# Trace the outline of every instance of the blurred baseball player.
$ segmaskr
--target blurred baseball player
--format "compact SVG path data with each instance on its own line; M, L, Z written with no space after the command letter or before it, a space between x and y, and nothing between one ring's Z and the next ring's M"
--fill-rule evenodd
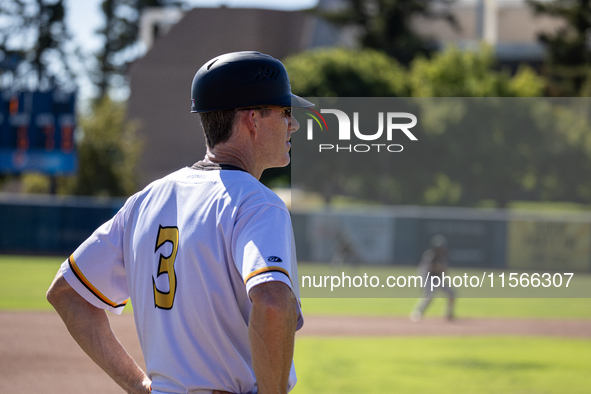
M432 288L431 278L436 277L441 278L448 264L447 257L447 240L443 235L439 234L432 237L430 244L430 248L423 253L419 266L419 272L427 282L424 287L422 298L417 303L410 316L411 320L418 323L422 318L428 306L433 298L435 290L439 289L446 293L448 300L445 315L448 320L453 320L453 314L455 294L452 289L442 283L438 286Z
M296 383L293 361L294 333L303 323L298 300L298 279L290 216L283 201L258 181L264 169L288 165L291 133L300 127L291 114L291 104L307 108L313 104L292 94L286 70L278 60L257 52L239 52L222 55L209 61L197 72L193 81L191 113L199 113L206 139L207 151L205 159L154 182L130 198L113 218L95 231L62 265L46 296L61 316L74 339L98 365L129 393L287 393ZM129 298L132 302L137 331L147 368L146 374L126 352L111 331L104 309L119 315Z
M340 225L337 229L335 240L336 246L334 251L330 262L330 266L334 268L338 268L342 267L346 263L353 263L353 265L358 265L358 257L353 242L345 230L342 228L340 223L338 224Z

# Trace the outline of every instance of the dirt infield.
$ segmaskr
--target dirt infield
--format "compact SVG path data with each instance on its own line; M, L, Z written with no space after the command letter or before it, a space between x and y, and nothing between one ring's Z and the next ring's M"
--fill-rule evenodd
M504 319L460 319L450 322L443 319L426 319L419 323L414 323L406 318L378 317L327 317L311 316L306 318L304 327L299 334L313 336L418 336L422 335L437 336L511 335L523 335L591 338L591 320Z
M5 393L79 394L118 394L123 393L78 347L69 335L57 314L48 312L0 312L0 385ZM408 336L428 335L459 336L482 335L530 335L591 338L591 320L526 320L460 319L450 323L439 319L427 319L420 323L413 323L404 318L374 317L329 317L309 316L303 329L298 333L298 337L309 336ZM135 360L142 361L142 356L131 314L111 317L112 328Z

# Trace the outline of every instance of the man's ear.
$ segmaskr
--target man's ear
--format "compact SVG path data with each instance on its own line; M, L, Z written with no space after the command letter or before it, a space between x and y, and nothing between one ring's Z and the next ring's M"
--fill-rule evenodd
M249 134L254 131L256 131L256 126L253 117L251 113L252 111L239 111L236 116L233 126L233 134L242 134L245 130Z
M244 120L245 124L250 132L256 133L258 132L258 128L260 117L258 113L254 110L250 109L252 110L244 111L244 117L245 116Z

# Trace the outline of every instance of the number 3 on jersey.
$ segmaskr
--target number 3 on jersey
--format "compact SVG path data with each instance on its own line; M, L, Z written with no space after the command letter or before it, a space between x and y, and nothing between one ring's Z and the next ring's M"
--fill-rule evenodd
M172 252L168 257L160 254L157 278L158 277L163 274L167 274L169 282L169 291L165 292L158 290L153 276L153 286L155 307L163 309L171 309L173 306L176 290L176 274L174 269L174 265L178 249L179 235L179 231L177 227L166 227L160 226L159 229L155 249L155 253L167 242L172 243Z

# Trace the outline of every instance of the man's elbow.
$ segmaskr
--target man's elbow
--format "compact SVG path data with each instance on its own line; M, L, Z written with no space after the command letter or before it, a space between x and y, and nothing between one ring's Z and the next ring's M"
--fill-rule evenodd
M284 302L285 301L277 302L266 302L258 306L262 313L266 321L270 321L290 323L293 321L295 321L296 313L295 309L290 301Z
M272 321L286 321L296 320L297 314L297 308L296 301L290 288L286 285L280 282L268 282L255 287L251 291L251 297L253 304L253 308L255 308L264 316L265 320Z
M58 273L46 293L46 299L53 307L57 309L57 307L66 296L71 287L64 278L61 273Z

